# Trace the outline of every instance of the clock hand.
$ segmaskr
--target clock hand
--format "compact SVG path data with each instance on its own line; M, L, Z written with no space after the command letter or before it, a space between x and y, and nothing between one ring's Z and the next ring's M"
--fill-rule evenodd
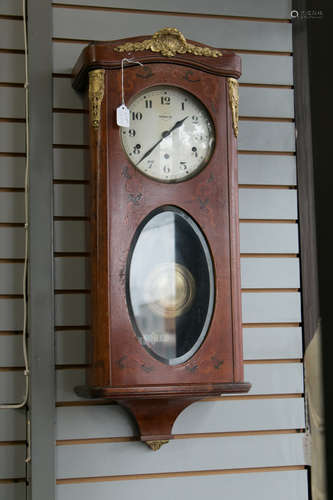
M179 128L188 117L187 115L186 117L179 121L177 121L175 125L168 131L168 135L174 130L177 128Z
M164 135L163 134L165 134L165 132L163 132L162 136L162 138L149 149L142 157L138 162L136 165L136 166L148 156L151 154L151 153L166 136ZM168 133L167 135L169 135Z
M173 127L170 130L162 132L162 136L160 140L151 147L142 157L138 162L136 165L136 166L140 164L146 157L150 155L153 150L163 141L163 139L170 135L172 131L173 131L177 128L179 128L188 117L187 115L184 119L177 121Z

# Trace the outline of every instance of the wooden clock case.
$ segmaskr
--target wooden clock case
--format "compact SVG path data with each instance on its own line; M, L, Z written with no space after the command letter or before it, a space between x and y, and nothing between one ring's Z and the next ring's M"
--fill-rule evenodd
M91 163L90 196L91 200L90 229L92 321L89 342L90 359L85 386L76 387L76 393L83 397L108 398L119 403L133 414L139 427L140 439L156 449L164 442L172 438L171 429L179 413L190 404L201 399L227 393L247 392L251 385L243 382L238 206L237 153L236 145L237 113L232 104L228 79L238 79L241 73L240 57L231 52L223 52L223 56L199 55L191 53L176 53L171 56L140 48L140 44L149 37L142 36L109 42L94 42L84 49L74 69L73 87L80 92L88 87L89 73L102 69L102 84L96 91L90 88L90 151ZM199 226L206 237L213 259L215 279L215 304L210 326L203 343L190 359L178 365L170 366L152 357L138 340L131 323L126 296L126 281L129 253L136 230L149 213L161 206L175 206L190 215ZM128 160L121 143L119 128L116 123L116 109L121 103L121 59L135 57L143 66L127 62L124 69L124 87L126 103L144 89L164 84L181 88L197 97L208 110L214 123L216 138L214 151L208 164L200 173L184 182L170 184L158 182L142 174ZM210 51L216 50L191 41L192 45Z

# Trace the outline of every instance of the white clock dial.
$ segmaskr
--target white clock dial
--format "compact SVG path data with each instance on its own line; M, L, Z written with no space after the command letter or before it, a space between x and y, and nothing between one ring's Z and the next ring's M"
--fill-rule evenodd
M156 180L164 182L181 182L198 173L207 163L213 151L215 138L213 122L203 104L191 94L179 88L170 86L156 86L148 89L134 97L130 105L130 128L121 127L121 136L124 149L130 161L144 174Z

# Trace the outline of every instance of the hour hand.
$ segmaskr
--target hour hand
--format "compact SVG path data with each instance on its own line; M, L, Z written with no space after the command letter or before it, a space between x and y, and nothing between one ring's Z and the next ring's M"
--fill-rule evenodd
M168 135L174 130L177 128L179 128L184 122L188 117L187 115L186 117L181 120L177 121L173 127L168 131Z

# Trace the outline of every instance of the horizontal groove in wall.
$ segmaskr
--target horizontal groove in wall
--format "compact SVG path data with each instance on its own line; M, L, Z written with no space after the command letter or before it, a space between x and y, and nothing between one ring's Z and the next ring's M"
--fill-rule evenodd
M254 50L237 48L228 48L218 47L223 51L227 53L232 52L243 54L261 55L286 56L293 56L292 52L280 51L276 51ZM64 38L55 37L52 39L54 43L77 44L86 45L94 42L94 40L90 39L65 38Z
M0 330L0 336L5 336L22 335L22 330Z
M71 144L73 145L63 144L53 144L53 148L56 149L89 149L89 146L87 145L79 145Z
M293 219L239 219L239 222L242 223L256 223L275 224L297 224L297 220Z
M20 441L0 441L0 446L10 446L25 445L26 443L25 439Z
M16 15L4 14L0 14L0 20L22 20L23 22L23 16Z
M6 82L0 82L0 87L9 87L24 88L24 83L20 83Z
M190 17L209 18L233 20L261 22L284 23L290 24L292 22L288 19L280 18L271 18L243 16L216 14L184 12L164 11L158 10L138 9L134 9L89 5L61 4L56 2L51 5L55 8L61 8L83 10L93 10L119 12L142 14L165 15L173 15L179 17Z
M10 484L23 483L27 483L27 482L26 478L10 478L8 479L0 479L0 485L3 484Z
M90 257L90 252L54 252L54 256L55 258L60 257L65 257L63 258L70 257L79 257L77 258L84 257Z
M54 179L53 182L54 185L60 185L67 184L71 185L73 184L86 185L90 184L89 180L84 180L60 179Z
M238 154L255 155L277 156L296 156L296 152L286 151L277 151L259 150L237 150Z
M241 49L234 49L236 48L227 49L221 48L225 52L229 52L227 51L235 52L241 54L265 55L269 55L276 56L276 55L281 56L293 56L293 52L285 51L271 51L261 50Z
M25 123L26 121L26 119L24 118L4 118L0 117L0 123Z
M263 88L278 89L293 90L294 88L294 86L292 85L282 84L278 84L258 83L244 83L240 82L239 85L239 87L248 87Z
M293 85L280 84L258 83L239 83L240 88L241 87L251 87L277 89L285 89L287 90L294 89ZM69 73L52 73L52 77L55 78L64 78L71 79L73 74ZM20 84L18 85L22 85L24 84Z
M220 437L236 437L247 436L266 435L289 434L303 433L304 429L285 429L283 430L270 430L246 431L224 432L181 434L173 434L173 439L177 440L186 439L215 438ZM127 436L123 437L95 438L75 439L59 440L55 441L57 446L64 446L94 444L111 443L132 442L136 442L140 441L139 437L133 436Z
M25 259L23 258L0 258L0 263L24 263L25 261Z
M273 399L288 399L303 398L305 393L293 393L287 394L273 394L251 395L234 395L236 396L228 395L224 395L208 398L207 398L202 402L209 401L233 400L254 400L258 399L262 400Z
M90 330L90 325L74 325L76 326L69 325L71 326L65 325L60 325L62 326L57 326L55 327L55 331L71 331L86 330Z
M304 397L304 393L292 393L288 394L276 394L254 395L238 395L236 396L224 395L208 398L199 401L197 402L203 404L206 402L216 401L233 400L254 400L258 399L262 400L281 399L299 399ZM112 406L118 404L113 401L105 399L96 399L92 400L86 399L88 400L60 401L56 402L56 407L68 407L105 406L110 405Z
M260 258L258 259L265 258L298 258L300 254L283 253L279 254L279 253L241 253L240 256L242 258Z
M87 364L57 364L56 366L55 364L55 369L61 371L71 369L69 370L76 369L83 369L88 368L89 365Z
M19 227L25 227L25 224L22 222L0 222L0 227L14 227L12 228Z
M244 364L248 365L259 364L283 364L302 363L304 359L300 358L289 358L285 359L258 359L244 360Z
M24 50L20 49L8 49L0 48L0 53L13 54L24 54Z
M0 294L0 300L3 299L23 299L23 294Z
M257 116L259 117L253 116L239 116L239 120L242 121L249 121L268 122L286 122L291 123L295 122L294 118L282 117L263 117Z
M0 192L25 192L25 190L24 188L8 187L0 187Z
M85 406L102 406L109 405L113 406L117 404L113 401L96 399L92 400L86 399L88 400L72 401L60 401L56 402L56 407L75 407L80 406L78 407Z
M105 476L57 479L56 481L56 485L65 484L94 483L101 482L107 482L124 480L125 481L131 480L164 478L185 477L202 476L221 475L242 474L266 472L275 472L290 471L305 470L307 466L301 465L296 465L292 466L281 466L248 468L230 469L209 470L197 471L172 472L129 475Z
M242 288L241 291L243 293L287 293L300 292L300 288Z
M0 367L0 372L11 372L22 371L22 372L24 371L24 367Z
M81 108L83 109L67 108L54 108L51 110L55 113L65 113L84 114L88 114L89 111L87 109Z
M263 184L240 184L237 186L241 189L270 189L289 190L297 190L297 186L293 185L277 185L271 184L267 185Z
M88 289L55 289L54 291L55 295L66 295L71 294L69 295L76 294L90 294L92 290Z
M0 157L26 157L26 154L24 153L8 152L0 152Z
M57 216L53 217L54 222L55 221L89 221L90 219L89 217L85 216Z
M72 74L70 73L52 73L52 77L55 78L70 78L70 79L72 78Z
M294 322L291 322L287 323L244 323L242 324L243 328L258 328L263 327L261 328L273 327L271 328L278 327L278 328L285 327L287 328L292 327L298 327L302 326L302 323Z

